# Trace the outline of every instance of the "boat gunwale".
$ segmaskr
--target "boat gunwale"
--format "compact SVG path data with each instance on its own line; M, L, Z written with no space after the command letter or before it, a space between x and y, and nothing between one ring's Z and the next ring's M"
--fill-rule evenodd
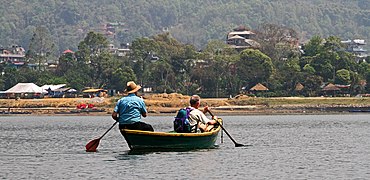
M141 135L154 136L173 137L196 137L211 136L215 134L218 134L221 129L221 126L218 126L217 128L209 132L195 133L182 133L172 132L154 131L148 131L136 130L124 129L120 129L121 133L125 134L126 135ZM218 122L223 122L221 118L218 118Z
M136 135L140 135L157 136L174 137L195 137L210 136L219 132L221 128L220 125L218 128L210 132L196 133L185 133L169 132L165 132L157 131L159 132L153 131L155 132L149 131L134 130L124 129L120 129L121 133L122 131L127 135L131 135L129 134Z

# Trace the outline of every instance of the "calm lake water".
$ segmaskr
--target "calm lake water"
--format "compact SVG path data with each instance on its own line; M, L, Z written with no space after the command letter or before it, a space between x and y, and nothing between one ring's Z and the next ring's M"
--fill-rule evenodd
M18 116L0 117L0 179L227 179L370 179L370 114L363 114L359 113L340 115L296 115L262 116L221 116L225 122L224 126L237 142L250 145L245 147L235 147L224 132L223 143L218 140L219 147L215 149L180 152L155 152L143 154L130 154L127 144L116 127L101 140L97 153L87 153L84 146L91 140L99 137L115 122L108 116ZM172 129L173 116L156 116L144 118L145 122L151 123L156 130L168 131Z

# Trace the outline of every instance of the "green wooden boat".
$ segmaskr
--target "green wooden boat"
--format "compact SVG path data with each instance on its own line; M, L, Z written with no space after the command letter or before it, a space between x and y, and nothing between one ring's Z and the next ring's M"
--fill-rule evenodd
M135 130L121 129L119 130L124 137L129 146L130 150L151 151L164 150L185 150L215 148L215 143L217 139L219 131L221 130L221 126L217 126L209 132L197 133L187 133L165 132L155 132ZM221 123L222 121L220 118L219 120Z

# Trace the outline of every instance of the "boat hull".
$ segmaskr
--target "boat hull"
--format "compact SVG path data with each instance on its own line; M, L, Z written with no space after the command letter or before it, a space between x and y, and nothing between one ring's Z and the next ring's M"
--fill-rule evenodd
M163 150L180 150L201 149L214 148L220 129L220 126L214 130L210 132L198 133L187 133L165 132L156 132L133 130L123 129L119 130L126 140L131 150L144 150L148 151Z

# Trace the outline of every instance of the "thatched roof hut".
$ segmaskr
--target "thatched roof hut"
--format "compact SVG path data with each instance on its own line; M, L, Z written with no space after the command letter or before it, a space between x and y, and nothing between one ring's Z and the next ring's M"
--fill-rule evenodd
M331 83L329 83L329 84L325 86L322 90L325 91L340 91L340 88L339 88L335 85Z
M325 94L329 96L336 96L337 93L340 92L341 89L335 85L331 83L329 83L329 84L324 87L323 86L322 92L323 90Z
M257 84L251 88L250 87L250 91L268 91L269 89L260 83Z
M301 91L304 87L301 83L297 83L295 87L295 91Z

